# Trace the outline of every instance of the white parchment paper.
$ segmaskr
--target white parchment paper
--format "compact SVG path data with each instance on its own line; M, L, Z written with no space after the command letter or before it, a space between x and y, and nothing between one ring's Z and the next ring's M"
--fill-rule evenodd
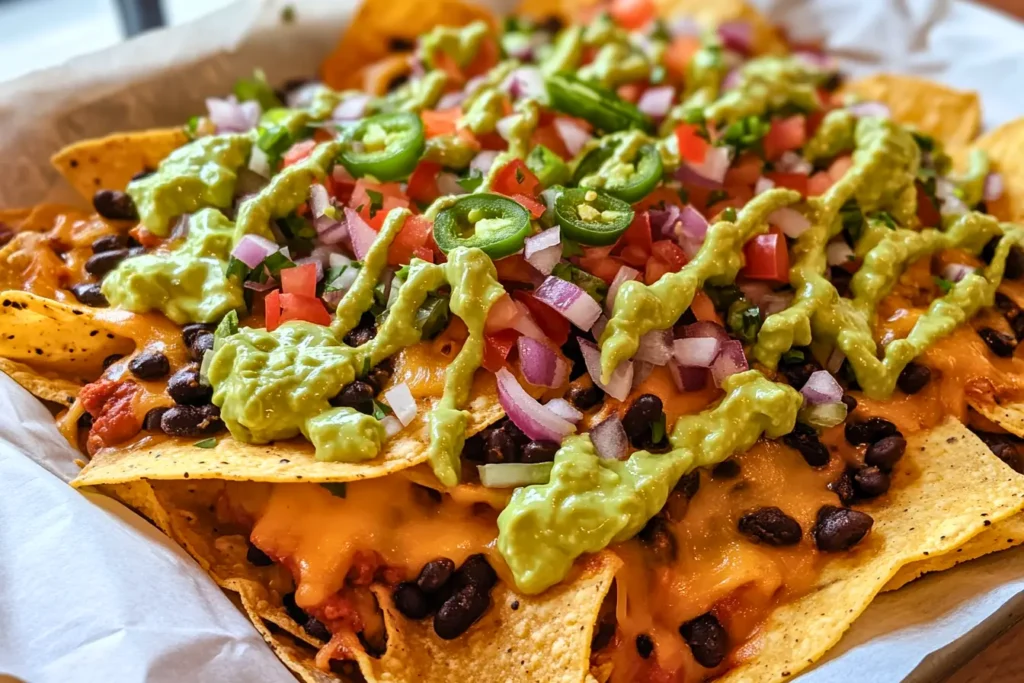
M167 681L272 682L293 680L231 600L178 548L128 509L102 496L78 494L64 483L75 474L75 452L60 438L47 411L8 378L0 374L0 675L34 683ZM177 124L203 109L203 98L227 93L235 79L261 66L272 82L313 74L355 8L352 0L242 0L199 21L143 37L65 65L0 85L0 209L49 200L78 201L49 168L47 157L66 143L115 131ZM1024 114L1024 26L987 9L951 0L754 0L798 40L823 38L852 74L884 70L922 74L984 95L986 127ZM1024 615L1024 548L987 557L879 597L824 662L799 679L814 683L938 681ZM283 25L279 14L284 5L297 5L298 21ZM508 10L514 0L492 0L491 5Z

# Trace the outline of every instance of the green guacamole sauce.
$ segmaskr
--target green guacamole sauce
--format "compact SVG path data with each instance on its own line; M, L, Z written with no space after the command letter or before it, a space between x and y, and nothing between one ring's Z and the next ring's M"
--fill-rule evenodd
M518 488L499 517L498 548L512 572L517 588L527 594L537 594L564 579L575 559L583 553L594 552L632 537L663 507L670 492L682 476L696 468L713 465L750 448L763 433L775 439L792 430L803 398L792 388L769 381L754 369L727 378L723 386L727 395L715 408L678 419L670 438L674 450L661 455L638 450L625 461L600 460L588 435L568 437L556 454L549 483Z
M706 119L719 123L730 123L749 116L760 116L784 110L793 110L809 112L819 109L821 105L817 92L817 85L825 79L827 74L796 57L763 57L749 62L741 68L739 81L736 87L726 92L705 110Z

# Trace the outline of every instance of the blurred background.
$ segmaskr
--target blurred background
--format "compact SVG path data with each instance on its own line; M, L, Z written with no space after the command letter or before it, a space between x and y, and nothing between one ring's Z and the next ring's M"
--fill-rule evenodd
M0 0L0 81L12 78L32 70L58 64L74 56L109 46L142 31L165 25L179 24L226 6L232 0ZM1024 18L1024 0L984 0L980 4L988 5ZM911 4L936 0L898 0ZM896 0L869 0L873 2L888 2ZM296 0L295 4L300 7L302 0Z

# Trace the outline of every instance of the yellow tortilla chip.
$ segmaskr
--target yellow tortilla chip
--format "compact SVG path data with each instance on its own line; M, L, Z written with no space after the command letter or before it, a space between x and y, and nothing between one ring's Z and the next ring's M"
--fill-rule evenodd
M67 406L74 402L81 385L73 381L57 377L47 377L27 365L8 360L0 356L0 371L8 375L21 386L38 398Z
M495 16L479 5L458 0L434 0L430 2L364 2L344 33L339 43L321 66L321 80L334 89L361 88L363 84L363 68L402 50L395 45L413 45L419 37L438 25L461 26L479 20L495 23Z
M894 488L890 495L864 508L876 521L870 536L848 555L837 557L825 565L812 592L773 611L757 640L750 645L750 657L720 680L730 683L759 683L788 680L823 656L837 641L874 598L905 565L939 557L954 551L995 524L1018 513L1024 506L1024 479L993 455L984 443L955 419L936 428L910 436L906 454L894 473Z
M980 395L969 393L967 399L968 404L981 415L1008 432L1019 437L1024 437L1024 403L1013 401L1001 401L998 397L991 395Z
M134 350L135 342L117 334L98 321L89 307L58 302L21 291L0 292L0 358L28 365L40 371L58 373L64 377L88 381L102 372L104 359L114 354L125 355Z
M704 27L716 27L726 22L739 21L749 23L753 30L752 48L755 54L784 54L787 50L786 43L776 29L760 10L744 0L655 0L659 15L665 17L691 17Z
M0 209L0 228L5 228L13 230L16 232L21 229L21 225L27 216L32 212L32 207L27 208L11 209Z
M113 134L105 137L79 141L64 148L51 157L51 163L78 192L90 202L96 191L103 189L124 190L133 176L147 169L152 170L174 150L188 142L188 137L181 127Z
M1015 221L1024 220L1024 159L1020 151L1024 145L1024 117L1007 123L983 135L976 141L974 146L985 151L989 156L993 170L1002 174L1005 189L1002 198L987 204L989 212L1001 219Z
M981 105L977 92L957 90L936 82L912 76L892 74L876 74L871 76L844 84L839 93L845 95L855 95L865 100L879 101L888 106L895 121L912 126L948 145L965 145L975 138L979 130L981 119Z

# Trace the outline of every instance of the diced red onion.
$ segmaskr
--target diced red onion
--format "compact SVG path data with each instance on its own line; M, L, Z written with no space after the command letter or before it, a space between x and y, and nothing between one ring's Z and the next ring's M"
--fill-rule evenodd
M504 367L497 372L497 383L499 402L511 421L525 433L530 439L560 442L567 436L575 431L574 425L551 411L528 394L521 386L513 375Z
M590 133L573 120L563 117L557 117L554 121L554 126L571 156L575 157L592 138Z
M260 105L254 101L240 102L232 95L225 99L213 98L207 98L206 103L210 121L215 125L219 133L243 132L253 129L258 123L261 112Z
M625 361L618 366L612 375L610 382L606 384L601 381L601 374L600 351L597 346L585 339L577 337L577 340L589 374L594 383L613 398L622 401L627 398L631 389L634 370L631 361Z
M731 338L726 330L720 325L714 322L708 321L700 321L683 327L683 334L685 338L706 337L710 337L718 340L723 343L729 341Z
M310 208L314 217L317 218L324 215L331 203L330 197L325 187L322 184L316 183L310 186L309 194Z
M336 278L329 284L333 289L343 294L346 291L351 287L358 275L359 269L352 267L348 267Z
M845 354L836 346L830 354L826 362L825 366L828 371L832 373L837 373L841 368L846 358Z
M637 104L637 108L642 112L657 120L664 118L668 113L672 106L675 95L675 89L671 86L661 86L647 89L640 98Z
M521 302L517 301L513 301L514 306L519 313L513 322L511 328L530 338L544 342L549 341L546 335L537 324L526 306Z
M249 268L255 268L266 258L280 249L277 244L263 237L251 234L248 234L243 237L231 252L232 256L241 261Z
M778 293L774 292L765 296L759 304L763 315L772 315L788 308L792 303L794 296L792 291Z
M673 342L673 355L678 364L685 367L694 367L707 368L711 367L720 352L722 341L711 337L689 337L682 339L678 339Z
M600 340L607 325L609 320L603 313L594 324L591 331L595 339Z
M837 65L834 59L824 53L807 50L798 50L791 55L795 58L799 59L812 66L822 70L831 72L837 70Z
M702 31L701 27L692 17L681 15L671 20L668 24L667 28L670 35L674 37L697 37L701 35Z
M314 225L318 232L318 240L321 244L330 246L339 244L349 236L348 227L344 222L334 221L327 216L324 216L314 221ZM321 232L321 225L323 229Z
M339 268L343 266L347 266L353 263L352 259L343 254L334 252L330 252L328 258L328 265L332 268Z
M242 287L260 293L266 292L276 288L278 284L274 278L270 277L264 282L259 282L247 280Z
M725 48L738 52L744 55L749 55L751 52L753 37L753 29L750 23L745 21L728 21L718 25L718 34Z
M698 243L703 243L709 226L707 219L697 210L692 205L686 205L681 209L678 231L683 235Z
M730 69L723 80L721 87L723 91L728 91L733 89L738 86L741 78L741 70L739 67L735 67Z
M831 374L824 370L819 370L812 373L800 391L808 404L815 405L841 402L843 395L843 389Z
M790 238L795 239L799 237L811 227L810 221L800 212L790 207L782 207L772 212L768 217L769 223L780 228L785 235Z
M845 240L840 239L829 243L826 248L827 263L831 266L843 265L855 260L855 253Z
M487 175L494 163L499 153L492 150L484 150L476 155L471 162L470 169L478 171L483 175Z
M292 109L307 108L312 102L316 93L323 85L321 82L313 80L303 84L291 90L286 97L286 103L287 107Z
M715 188L720 187L730 166L733 151L731 147L712 146L708 149L703 162L699 164L691 164L684 162L676 172L676 178L685 183L697 184L702 186ZM703 184L694 180L694 176L703 180Z
M384 396L395 415L401 422L404 426L408 426L416 417L418 410L417 404L407 384L403 382L392 387L384 392Z
M503 489L542 484L548 482L553 464L552 462L540 462L538 463L494 463L478 465L477 469L481 484L486 488Z
M249 170L264 178L269 178L271 174L268 157L266 153L256 145L252 145L248 166Z
M888 106L883 103L875 101L865 101L853 104L847 107L847 110L855 116L860 118L865 117L891 118L891 112Z
M516 69L507 76L501 87L515 100L527 98L540 98L544 96L546 91L542 74L538 68L526 66Z
M454 196L466 194L466 190L459 184L457 175L446 171L438 174L436 180L436 185L439 192L444 196Z
M750 280L736 283L744 296L756 305L760 307L762 300L772 292L772 287L768 283L760 281Z
M813 167L811 163L794 151L788 150L782 154L775 165L777 170L788 173L796 173L808 175L813 171Z
M976 270L975 268L964 264L954 263L950 263L945 266L942 271L942 277L947 280L955 283L960 281L967 276L973 274Z
M532 385L553 388L561 386L568 380L569 370L569 364L553 348L542 342L524 335L517 340L517 345L522 373L525 380Z
M380 421L381 425L384 429L387 438L395 437L404 427L401 421L393 415L387 415Z
M641 336L635 357L635 361L641 361L658 366L664 366L672 358L673 350L672 330L652 330Z
M775 183L770 179L766 177L762 176L757 181L755 185L755 194L761 194L775 187Z
M336 183L346 185L353 185L356 181L355 179L342 164L335 164L332 170L332 180Z
M675 239L675 234L674 229L680 218L680 211L679 207L673 204L669 204L663 209L650 209L648 212L653 234L662 238Z
M728 376L747 370L749 366L741 342L736 340L730 340L722 343L720 351L711 368L711 373L716 385L720 387Z
M685 185L697 187L705 189L720 189L724 186L721 181L714 181L704 176L685 162L682 162L674 173L673 177Z
M633 364L634 368L633 378L631 386L631 391L635 389L642 384L645 379L653 372L655 365L649 362L638 360L634 360Z
M443 95L439 100L436 108L439 110L453 109L462 105L467 96L467 94L463 91L454 91Z
M316 272L316 281L318 282L323 278L324 274L322 262L317 258L312 256L308 256L295 261L296 266L310 263L314 264Z
M332 112L332 119L336 121L353 121L363 118L366 114L367 106L370 100L370 96L363 93L358 93L346 97Z
M191 214L183 214L177 219L172 227L168 237L169 241L175 241L184 239L188 236L190 229L190 220Z
M526 260L535 268L545 275L550 275L553 269L561 259L562 251L560 236L560 228L556 226L526 239L524 255Z
M623 264L619 269L609 288L606 298L605 309L609 316L613 310L615 299L619 289L624 282L638 279L640 275L639 271Z
M940 208L940 214L944 216L960 216L969 212L969 207L958 197L954 196L950 196L942 200Z
M578 423L583 417L583 413L578 410L570 403L566 400L561 398L556 398L549 401L545 405L551 412L574 424Z
M682 366L678 363L673 361L668 366L671 372L673 380L677 388L683 392L699 391L705 388L709 374L708 369L694 366Z
M367 254L378 235L362 218L356 211L349 207L344 208L348 232L352 242L353 252L358 260L364 260Z
M985 179L983 197L986 202L992 202L1001 198L1005 190L1005 183L1002 175L994 172L988 174Z
M572 323L582 330L590 330L594 323L601 314L601 306L588 294L577 285L553 276L548 276L534 293L536 298L552 307Z
M506 142L510 141L512 129L516 122L519 116L518 114L512 114L498 120L495 126L498 133Z
M623 460L627 458L628 441L626 432L619 417L614 414L592 428L589 434L599 458L607 460Z

